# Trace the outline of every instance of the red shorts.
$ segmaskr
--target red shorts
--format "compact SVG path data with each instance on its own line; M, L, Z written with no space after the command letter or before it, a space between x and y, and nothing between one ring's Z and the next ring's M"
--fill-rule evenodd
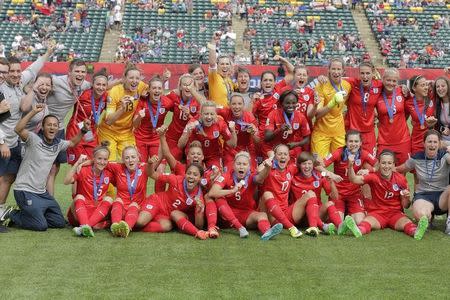
M382 229L388 227L395 230L395 225L401 218L406 217L407 217L403 212L394 210L393 211L377 210L373 210L368 212L368 216L370 216L376 219L379 223Z
M142 206L141 211L145 211L151 214L154 220L157 216L160 218L165 217L163 218L170 219L170 214L167 210L163 208L160 202L160 200L157 194L153 194L146 198Z
M85 144L81 145L77 145L76 147L71 147L67 149L67 162L71 165L75 164L75 163L79 158L82 154L87 156L88 158L92 158L93 156L93 151L95 147L89 144Z
M372 131L368 132L361 132L362 144L362 146L363 150L364 150L375 156L376 156L376 140L375 131Z
M234 208L231 208L232 211L240 223L244 226L246 226L246 222L249 216L256 211L252 210L246 210Z
M295 202L288 206L288 207L284 212L286 216L289 221L290 222L295 225L295 222L293 218L293 211L295 203Z
M405 142L397 144L398 145L380 145L379 143L377 152L378 156L384 149L388 149L394 152L396 157L396 165L398 166L404 163L410 156L411 145L410 141Z
M170 137L166 137L166 140L171 153L175 158L176 160L181 161L183 157L183 151L178 146L178 140L171 139ZM187 149L189 148L187 147L186 147Z
M349 196L343 196L339 195L339 199L337 199L333 200L334 203L337 210L342 213L350 215L357 213L366 213L365 209L362 195L358 193L358 194L353 195Z
M158 155L159 143L149 144L142 143L138 141L136 141L137 148L139 152L140 156L142 162L147 162L149 157L151 157L154 155Z

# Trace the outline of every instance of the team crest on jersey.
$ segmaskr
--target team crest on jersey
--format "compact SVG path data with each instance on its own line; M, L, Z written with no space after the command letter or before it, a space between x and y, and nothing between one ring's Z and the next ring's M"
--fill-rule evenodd
M399 191L400 189L398 185L397 184L393 184L392 188L393 188L394 191Z
M195 106L191 106L190 109L190 110L192 113L196 113L197 109Z
M379 90L378 88L373 88L373 94L378 94Z
M150 210L154 208L153 207L151 204L147 204L146 207L146 209Z
M402 102L402 96L398 95L400 96L396 96L396 98L397 102Z
M303 89L302 87L300 90L301 93L304 93L305 91L304 87Z
M310 98L309 95L304 95L303 98L305 101L309 101Z
M361 164L361 159L357 159L356 161L355 159L355 164L356 166L360 166Z
M206 186L207 184L207 179L206 178L202 178L200 182L200 183L202 186Z
M273 95L273 99L274 98L278 100L280 96L278 93L274 93Z
M142 170L140 169L138 169L136 173L137 173L137 176L141 176L142 174Z
M191 204L192 206L193 200L192 198L191 198L187 198L186 200L186 204L190 206Z
M216 180L217 182L222 183L224 181L224 177L223 176L219 176Z
M314 181L313 184L314 187L317 188L318 188L320 184L319 181Z
M160 114L164 114L165 112L165 108L160 108L159 112Z
M213 136L214 138L218 138L219 136L219 131L213 131Z
M293 123L293 129L295 130L299 129L299 123Z
M429 104L429 107L433 107L433 101L431 100Z
M70 162L75 160L75 155L73 154L69 154L68 161L70 161Z
M109 184L110 180L109 177L105 177L104 180L104 184Z
M289 180L291 180L291 174L289 173L287 173L286 178Z

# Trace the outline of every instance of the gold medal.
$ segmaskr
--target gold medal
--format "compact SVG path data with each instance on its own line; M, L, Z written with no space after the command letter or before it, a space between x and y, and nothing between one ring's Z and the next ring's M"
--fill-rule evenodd
M392 117L390 120L389 118L389 121L391 124L395 121L394 120Z
M420 127L420 129L425 129L425 125L421 124Z

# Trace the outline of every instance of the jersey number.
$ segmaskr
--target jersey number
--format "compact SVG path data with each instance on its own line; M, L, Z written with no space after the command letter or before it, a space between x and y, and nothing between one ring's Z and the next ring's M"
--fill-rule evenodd
M284 139L287 139L289 135L289 131L284 131L282 135L283 140Z
M179 119L182 120L187 121L188 119L188 114L185 114L181 109L180 112Z
M211 146L210 145L210 140L205 140L204 142L204 146L207 147Z
M129 102L127 105L126 110L127 111L133 111L133 102Z
M237 191L235 194L235 199L236 201L240 201L241 200L241 196L240 191Z
M181 200L177 199L177 200L173 202L172 206L177 209L179 205L180 207L181 203Z
M394 194L393 192L387 191L386 190L384 197L386 199L393 198Z
M282 182L281 190L282 192L286 192L288 190L289 182L290 181L286 181Z

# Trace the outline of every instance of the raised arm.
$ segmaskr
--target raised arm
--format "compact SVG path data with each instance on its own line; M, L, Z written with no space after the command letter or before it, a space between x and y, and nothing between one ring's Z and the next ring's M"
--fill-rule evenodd
M258 173L255 177L255 179L254 179L257 184L262 184L269 174L269 173L271 169L273 158L269 158L264 161L258 167Z
M173 156L168 145L165 134L167 127L166 130L161 130L160 132L162 133L159 135L160 143L160 147L162 152L162 156L165 158L171 169L172 170L174 170L175 166L176 166L177 162L176 158Z
M159 177L162 174L156 170L157 168L157 163L159 160L158 156L156 154L148 159L147 170L146 170L149 177L156 181Z
M63 183L65 184L63 185L68 185L74 183L74 177L78 170L81 165L87 160L87 156L82 154L76 162L72 167L66 174Z
M237 144L237 135L235 127L235 123L234 121L230 121L228 124L228 126L230 130L231 134L231 138L226 142L229 147L235 148Z
M83 122L83 126L77 135L74 136L70 141L69 147L73 147L77 145L81 140L84 135L89 131L90 131L91 126L91 122L89 119L85 119Z
M26 114L22 119L20 119L15 128L15 131L23 141L27 140L29 135L29 131L25 129L29 121L38 113L44 110L45 106L44 104L36 104L31 111Z
M183 149L185 148L188 141L192 132L197 124L198 124L198 121L194 122L191 122L187 124L180 138L179 138L177 146L181 149Z
M220 185L216 184L213 184L213 185L208 193L208 196L215 199L222 198L229 195L236 193L239 189L239 184L235 185L233 189L223 189Z
M216 40L213 38L210 43L208 43L207 47L209 50L208 63L209 61L209 68L214 69L217 67L217 63L216 44Z
M364 177L360 175L356 175L353 168L354 162L354 155L349 155L348 160L348 173L349 181L353 183L358 185L362 185L366 182L364 182Z
M279 55L276 55L272 58L276 61L282 62L281 63L282 65L286 67L287 72L288 72L284 78L285 81L289 83L290 82L294 79L294 65L292 65L288 59L283 57Z
M106 112L105 120L106 124L111 125L113 125L120 117L123 113L127 111L127 108L130 103L132 103L133 100L131 96L125 95L120 101L120 105L115 111L114 108L108 108Z

